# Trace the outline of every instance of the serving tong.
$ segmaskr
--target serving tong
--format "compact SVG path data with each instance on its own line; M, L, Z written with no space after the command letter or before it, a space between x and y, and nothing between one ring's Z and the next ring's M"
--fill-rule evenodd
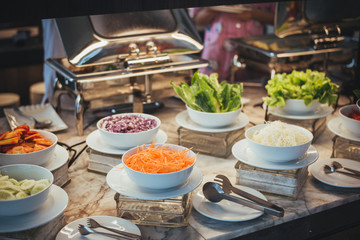
M214 179L216 185L217 185L223 190L222 198L235 202L242 204L248 207L262 211L268 214L274 215L280 217L284 217L284 209L272 203L262 199L247 192L233 186L230 180L226 176L222 175L216 175ZM232 192L242 197L242 198L235 197L230 195L231 191ZM212 187L218 187L213 185Z

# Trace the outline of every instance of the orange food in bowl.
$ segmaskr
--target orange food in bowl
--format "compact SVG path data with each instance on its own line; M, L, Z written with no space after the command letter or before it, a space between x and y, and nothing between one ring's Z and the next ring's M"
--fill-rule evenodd
M153 144L146 144L140 147L136 147L129 150L122 156L123 165L126 173L133 182L140 187L151 189L166 189L179 186L185 183L189 178L196 163L196 154L190 149L178 145L168 144Z
M12 131L8 131L0 134L0 153L11 154L21 154L33 152L42 150L54 144L48 139L41 136L39 132L29 129L29 126L25 125L20 125L22 126L17 127Z
M193 164L195 160L195 156L187 156L190 149L186 149L179 151L173 149L169 147L162 147L158 148L154 147L154 142L148 147L137 147L137 152L134 154L126 157L124 163L130 168L136 171L147 173L169 173L173 172L180 171L189 167Z

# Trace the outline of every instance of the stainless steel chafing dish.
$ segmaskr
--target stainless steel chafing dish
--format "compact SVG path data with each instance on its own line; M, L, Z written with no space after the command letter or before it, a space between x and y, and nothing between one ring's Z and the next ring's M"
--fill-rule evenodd
M277 73L282 72L289 72L293 70L304 70L308 68L321 71L341 73L344 81L354 81L358 58L359 39L354 36L354 30L360 29L360 4L355 0L336 1L332 0L327 1L320 0L316 1L294 1L278 2L275 15L274 34L268 35L230 39L226 44L227 49L237 51L234 57L230 75L231 81L235 81L235 72L242 68L263 73L265 80L270 79ZM340 5L345 4L352 7L351 12L340 11L341 7ZM266 84L266 80L255 83L261 85Z
M233 66L231 70L231 79L234 81L236 71L240 68L252 68L265 74L268 78L272 78L276 73L287 72L294 70L304 70L308 68L316 70L327 71L329 67L340 66L349 66L349 71L354 67L352 64L356 55L355 54L358 48L358 42L356 39L344 37L342 41L331 47L323 48L317 48L311 36L292 36L281 39L273 35L265 35L267 36L251 37L231 40L232 48L236 49L236 54L233 60Z
M177 9L173 10L166 10L87 16L55 19L67 57L50 59L45 62L57 72L57 80L54 92L54 105L59 109L60 103L59 99L62 94L67 94L75 97L75 113L77 130L79 135L83 135L83 117L86 109L99 109L124 104L139 102L149 104L158 99L175 95L169 81L173 80L176 84L190 79L195 69L207 66L207 61L203 60L195 55L202 50L201 39L185 9Z

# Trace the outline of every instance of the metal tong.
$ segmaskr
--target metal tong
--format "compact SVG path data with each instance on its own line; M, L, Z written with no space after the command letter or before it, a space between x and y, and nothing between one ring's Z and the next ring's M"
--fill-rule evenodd
M222 188L226 194L230 194L232 192L251 201L244 201L248 207L252 207L256 209L262 208L264 212L273 215L280 217L284 217L284 209L270 202L264 200L247 192L235 187L231 184L231 182L226 176L222 175L216 175L214 179Z

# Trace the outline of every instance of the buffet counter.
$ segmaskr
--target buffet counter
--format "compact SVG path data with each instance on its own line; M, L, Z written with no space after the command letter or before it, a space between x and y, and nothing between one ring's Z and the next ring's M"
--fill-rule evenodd
M320 238L330 234L340 234L343 230L357 225L360 221L357 213L360 208L360 188L341 188L327 185L317 180L309 174L306 181L296 199L277 195L264 193L268 200L285 209L285 217L277 217L265 214L258 218L242 222L228 222L216 220L206 217L193 209L188 220L188 225L184 227L173 227L139 226L142 234L142 239L229 239L233 238L250 239L289 239L289 235L294 239ZM116 203L114 199L115 192L106 184L106 175L87 171L89 155L84 151L74 162L68 170L71 181L63 187L69 197L69 203L64 213L66 223L90 216L97 216L101 215L116 216ZM233 155L223 158L199 154L197 165L203 175L202 185L208 181L213 181L215 175L220 174L228 176L232 182L236 182L236 172L235 165L238 161ZM167 135L167 143L178 144L178 125L174 119L179 112L186 110L184 104L177 97L164 100L165 106L153 114L162 120L161 128ZM84 126L90 125L84 131L84 136L77 136L73 112L64 110L58 114L69 128L56 133L60 142L72 145L85 141L87 136L96 129L94 118L90 113L86 113ZM245 104L243 111L249 118L250 122L248 126L252 124L260 124L264 122L265 111L261 106L262 101L261 97L267 95L264 89L245 87L243 96L251 101ZM332 139L335 135L326 128L313 144L319 153L319 161L330 158L332 151ZM1 132L9 128L5 118L1 118ZM327 121L335 117L336 112L327 117ZM79 152L85 145L80 145L76 147ZM340 103L347 100L341 98Z

